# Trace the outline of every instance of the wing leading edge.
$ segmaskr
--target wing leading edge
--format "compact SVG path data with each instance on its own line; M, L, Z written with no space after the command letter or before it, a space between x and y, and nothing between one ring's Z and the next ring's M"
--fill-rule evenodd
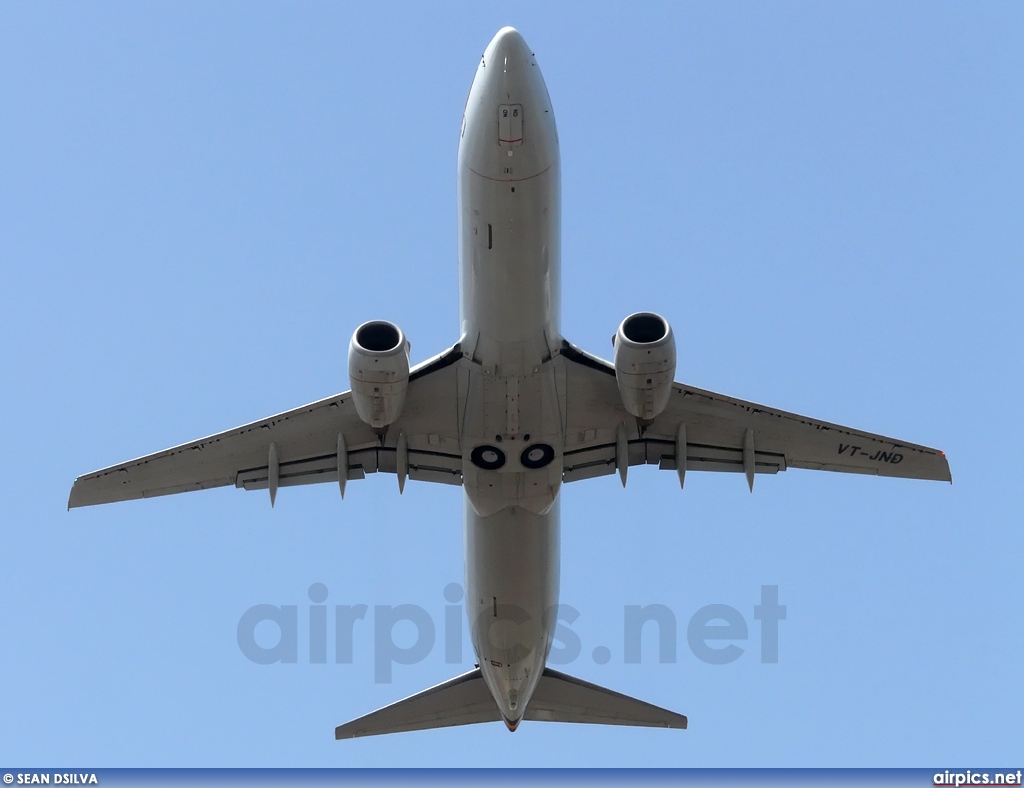
M613 365L565 343L562 353L567 362L566 381L568 420L564 459L564 482L623 472L626 465L655 464L665 470L677 470L681 483L686 471L721 471L745 473L752 486L754 473L773 473L797 468L944 481L951 481L948 460L939 450L806 417L677 383L673 385L668 407L648 425L642 426L623 412Z
M67 508L151 497L230 485L250 490L282 487L323 482L341 482L339 468L347 464L345 482L376 472L404 473L409 478L457 485L462 483L462 453L459 439L456 371L463 356L458 345L412 369L402 417L381 436L359 419L349 391L280 414L79 477L72 487Z

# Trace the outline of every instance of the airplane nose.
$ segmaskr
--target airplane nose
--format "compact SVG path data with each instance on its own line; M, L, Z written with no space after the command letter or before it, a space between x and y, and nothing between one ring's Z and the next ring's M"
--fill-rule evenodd
M459 145L460 167L465 165L465 171L496 181L525 181L547 170L558 162L557 133L548 92L532 51L517 29L505 26L494 35L483 54L467 99Z
M493 38L488 48L490 55L486 60L489 66L498 68L507 73L511 73L531 65L533 55L521 34L514 27L503 27Z

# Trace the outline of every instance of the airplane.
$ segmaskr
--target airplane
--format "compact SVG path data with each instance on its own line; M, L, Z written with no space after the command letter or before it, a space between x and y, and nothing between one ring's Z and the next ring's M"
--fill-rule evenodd
M409 343L398 325L379 319L356 327L347 352L351 390L233 429L78 477L70 491L69 508L232 485L247 490L268 490L272 506L281 487L336 482L343 498L349 482L377 472L396 474L400 493L408 480L463 486L467 615L478 666L452 679L335 728L336 739L500 721L514 732L523 720L687 728L686 716L552 670L545 664L553 641L559 586L559 491L563 484L617 473L624 486L630 466L651 465L676 473L681 488L688 471L743 473L752 492L755 476L800 468L951 482L948 460L941 451L778 410L675 382L675 337L667 319L650 311L628 315L616 329L611 363L585 352L562 337L560 326L560 153L552 102L533 53L516 29L506 26L494 36L479 62L462 118L458 156L459 255L461 332L456 345L411 368Z

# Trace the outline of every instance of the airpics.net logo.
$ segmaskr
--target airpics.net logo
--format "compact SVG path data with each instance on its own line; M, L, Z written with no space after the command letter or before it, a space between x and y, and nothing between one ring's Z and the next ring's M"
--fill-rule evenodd
M446 664L465 664L463 587L452 582L442 590L445 603L440 628L428 610L416 604L374 605L360 604L326 604L330 593L326 585L314 582L306 591L310 604L254 604L239 617L236 634L239 650L251 662L262 665L299 663L300 651L310 664L353 664L357 640L372 638L375 683L391 683L394 665L415 665L431 656L441 643ZM664 604L623 605L621 639L616 652L606 645L593 646L588 654L594 663L605 666L617 653L625 664L639 664L654 652L644 648L644 636L656 638L658 663L673 664L679 660L680 619L672 609ZM738 661L749 650L752 628L743 612L727 604L702 605L685 620L685 645L694 658L709 665L725 665ZM771 664L779 661L779 624L787 618L787 607L779 603L778 585L761 585L759 601L750 610L757 629L760 663ZM561 604L547 612L556 625L548 665L568 665L584 657L584 643L573 627L582 614L573 605ZM489 609L482 609L474 630L485 632L496 622L506 621L520 628L529 622L528 614L517 607L497 604L495 617Z
M1022 770L992 773L967 770L958 772L947 770L933 774L933 786L1008 785L1022 785Z

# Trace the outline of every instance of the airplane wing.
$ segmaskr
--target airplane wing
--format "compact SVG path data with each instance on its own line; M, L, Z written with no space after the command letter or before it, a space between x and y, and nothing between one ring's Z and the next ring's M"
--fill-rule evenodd
M358 417L349 391L259 421L78 477L71 491L68 508L150 497L230 485L250 490L270 488L272 499L278 487L333 481L342 485L338 468L346 464L345 481L364 478L366 473L403 471L400 484L407 478L458 485L462 483L462 456L458 427L457 368L462 356L459 345L411 369L404 408L398 421L381 437Z
M686 470L744 472L752 488L755 473L772 473L798 468L945 481L952 481L947 459L939 450L794 414L678 383L674 384L667 409L643 429L623 410L613 365L565 343L561 354L566 360L567 422L563 481L572 481L619 472L624 481L628 465L655 464L665 470L676 470L682 483Z

